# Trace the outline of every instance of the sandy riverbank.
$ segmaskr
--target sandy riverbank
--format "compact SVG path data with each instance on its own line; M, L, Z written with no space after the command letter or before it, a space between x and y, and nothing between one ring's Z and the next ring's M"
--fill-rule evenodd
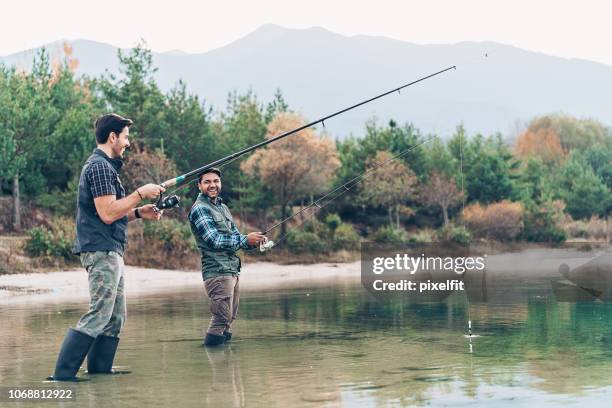
M71 271L4 275L0 276L0 305L5 304L40 302L62 302L88 299L88 288L87 273L82 269L69 270ZM272 263L255 263L246 265L241 272L241 288L245 291L281 286L285 288L300 285L306 282L322 284L326 282L330 283L337 280L360 280L360 262L353 263L300 265L280 265ZM125 272L126 292L128 296L138 296L148 294L183 290L193 288L199 288L203 285L200 271L183 271L151 269L127 266Z
M274 288L288 288L333 285L339 281L346 282L360 282L360 262L283 265L263 262L246 264L241 274L241 288L242 292ZM87 274L82 268L69 271L42 273L0 275L0 305L20 303L81 301L88 299L88 287ZM486 264L489 277L494 276L519 279L532 278L559 278L559 265L566 264L573 269L585 263L602 253L601 250L582 251L572 248L544 248L523 250L519 252L491 255L487 257ZM125 270L126 290L129 297L202 288L203 284L200 271L183 271L154 269L129 266Z

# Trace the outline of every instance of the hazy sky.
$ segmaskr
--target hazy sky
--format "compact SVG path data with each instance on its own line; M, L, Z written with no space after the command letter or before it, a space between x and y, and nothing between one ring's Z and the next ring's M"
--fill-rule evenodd
M247 34L265 23L272 23L291 28L323 27L344 35L364 34L384 36L417 43L452 43L469 40L476 41L491 40L557 56L583 58L612 65L612 1L606 0L406 0L378 0L368 1L348 0L264 0L202 1L174 0L157 4L151 1L109 0L104 1L64 0L49 1L9 0L3 4L3 15L0 20L0 55L6 55L56 40L83 38L125 47L131 47L142 37L155 52L179 49L189 52L203 52L226 44Z

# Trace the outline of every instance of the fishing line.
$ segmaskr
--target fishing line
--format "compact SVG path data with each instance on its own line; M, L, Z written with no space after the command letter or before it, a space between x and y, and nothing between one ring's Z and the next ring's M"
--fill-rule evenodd
M465 210L466 197L465 192L465 178L463 169L464 153L464 134L461 134L459 142L460 144L460 161L459 166L461 178L462 204L462 215ZM467 337L469 341L469 352L473 354L473 346L472 339L473 337L472 330L471 307L467 290L468 289L464 289L467 309L468 325L468 333ZM462 216L462 224L465 229L465 220ZM465 274L464 279L465 281Z
M283 224L312 208L316 207L320 210L349 191L364 180L368 176L374 173L381 168L403 157L417 148L437 137L434 135L426 138L420 142L382 162L377 163L372 167L363 173L353 178L328 192L307 206L294 213L270 227L263 232L264 235L279 227ZM286 239L288 233L278 238L277 242L272 246L276 246ZM307 218L297 225L300 226L309 219L316 215L315 211ZM337 194L330 198L333 194ZM327 199L325 203L322 202Z

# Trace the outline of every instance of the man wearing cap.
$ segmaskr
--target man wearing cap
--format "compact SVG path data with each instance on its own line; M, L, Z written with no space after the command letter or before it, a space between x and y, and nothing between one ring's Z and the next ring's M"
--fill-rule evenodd
M97 147L85 163L80 176L77 203L76 226L77 231L74 252L79 255L83 266L88 272L90 299L89 311L82 316L74 328L69 329L61 347L52 379L62 381L73 381L86 355L88 356L88 373L111 374L113 361L119 340L119 335L126 318L123 271L124 265L123 256L127 242L127 223L137 218L159 220L161 215L153 204L137 207L143 199L153 199L165 190L160 185L146 184L127 195L119 177L124 150L130 146L129 129L133 122L116 114L109 114L99 117L95 124L95 134Z
M230 211L219 196L221 189L221 173L219 169L211 168L199 176L198 185L200 192L189 213L190 225L201 253L202 273L206 292L211 301L210 308L212 315L204 341L204 346L216 346L230 341L232 336L231 329L231 323L236 319L239 303L239 277L241 266L240 258L235 253L240 249L256 248L266 237L259 232L252 232L246 235L240 233L234 223Z

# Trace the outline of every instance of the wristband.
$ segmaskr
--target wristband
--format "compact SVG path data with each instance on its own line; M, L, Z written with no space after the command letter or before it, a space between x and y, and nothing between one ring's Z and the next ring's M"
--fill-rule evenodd
M141 218L142 218L139 211L139 208L135 208L134 214L136 219Z
M136 191L140 198L140 200L143 200L143 198L141 194L137 188ZM138 218L140 218L139 216Z

